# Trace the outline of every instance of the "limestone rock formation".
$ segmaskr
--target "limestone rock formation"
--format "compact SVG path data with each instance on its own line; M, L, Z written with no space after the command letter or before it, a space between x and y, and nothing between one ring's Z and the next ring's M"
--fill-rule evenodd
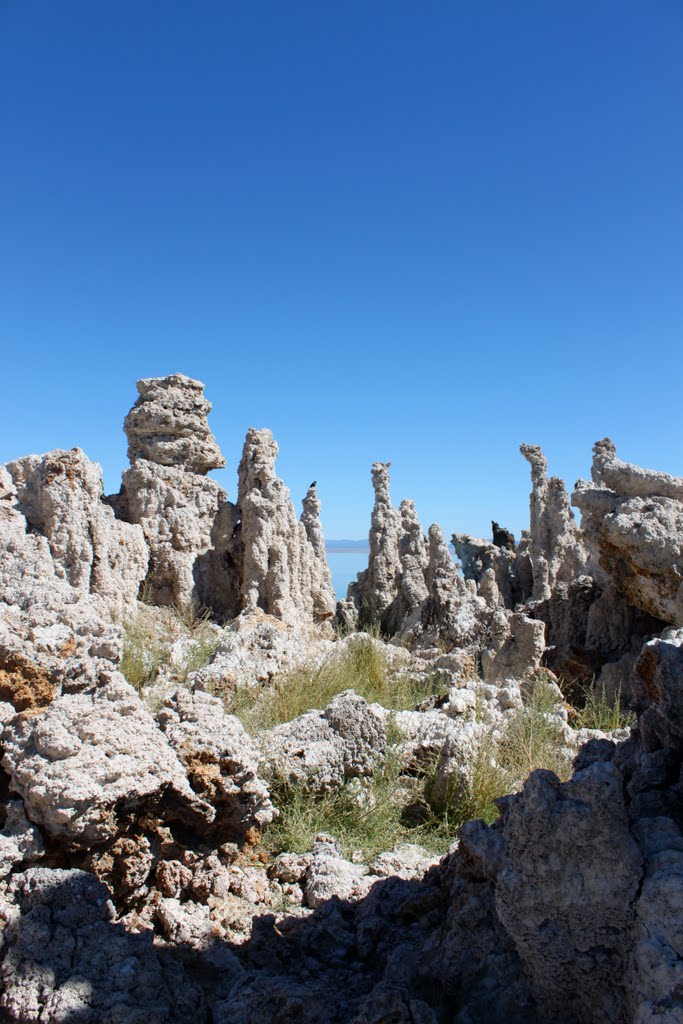
M494 612L490 628L491 646L481 652L482 671L485 679L492 681L507 679L524 679L534 674L540 667L545 647L545 626L543 621L530 618L520 613L509 613L500 608Z
M110 499L121 519L141 525L150 550L150 564L145 583L146 597L155 604L184 606L191 602L211 606L216 613L229 617L236 615L239 609L233 562L237 516L223 489L206 475L209 471L226 465L206 419L212 406L203 396L204 385L181 374L137 381L139 397L124 421L131 467L124 472L120 494Z
M24 516L29 529L47 538L56 577L64 580L78 593L98 595L114 608L130 605L137 597L140 582L147 568L148 552L140 529L118 521L103 499L101 467L90 461L79 448L68 451L56 450L41 456L33 455L8 463L6 467L15 490L13 507Z
M174 374L166 377L142 379L137 382L139 398L124 420L124 430L128 439L128 454L131 464L143 460L157 465L174 467L201 475L225 465L225 461L208 425L207 417L212 407L203 394L205 385L182 374Z
M454 648L471 649L480 641L487 628L495 604L470 591L465 580L459 574L438 524L432 524L429 529L428 559L425 575L425 582L428 596L421 608L420 620L423 637L433 642L444 641Z
M238 470L238 504L240 518L241 574L242 607L247 612L260 610L289 623L299 624L331 618L334 613L335 603L319 519L319 503L312 487L307 494L301 523L297 519L288 488L277 476L275 469L278 447L269 430L249 429Z
M529 539L524 532L519 545L515 545L514 538L510 531L500 529L496 524L492 524L497 527L496 538L491 542L462 533L453 533L452 542L461 565L464 578L473 580L479 587L487 570L492 570L505 608L513 610L519 604L524 603L531 597L533 586L532 571L528 553Z
M300 521L304 526L309 543L317 559L317 566L312 578L313 601L314 615L324 619L329 617L330 608L334 608L335 598L331 574L327 563L325 541L320 517L321 513L321 504L317 494L317 486L315 482L310 486L302 503L303 509Z
M348 601L362 621L382 621L398 595L401 569L399 546L401 528L400 515L391 503L389 470L392 463L375 462L372 466L372 481L374 492L374 500L369 537L369 553L368 568L359 574L356 582L349 586Z
M368 777L373 774L376 759L382 756L386 743L388 722L386 710L376 705L371 705L352 691L344 691L333 698L325 710L308 712L292 721L261 733L257 740L263 760L269 771L292 783L303 785L313 793L331 792L340 787L346 779Z
M547 461L539 446L524 444L520 447L521 453L531 466L532 490L530 501L530 536L529 553L533 574L533 600L538 601L548 600L556 583L570 581L581 573L587 562L587 554L571 510L564 482L556 477L547 478Z
M338 605L338 618L346 628L354 628L360 623L377 622L384 632L400 636L414 645L427 645L443 640L455 646L466 647L480 637L491 611L486 601L470 591L458 573L440 529L435 523L430 528L427 542L412 501L402 500L399 512L391 504L389 488L389 463L374 463L372 469L375 501L371 519L368 568L357 575L357 580L349 586L347 598Z
M164 734L185 768L194 791L215 809L214 830L219 834L219 841L244 842L246 834L251 830L261 831L273 820L274 812L266 785L258 776L258 752L238 719L225 713L220 700L200 691L194 694L180 690L167 700L157 717Z
M551 1024L683 1022L683 814L683 624L681 617L683 480L622 463L608 439L596 444L592 484L578 484L574 499L584 518L577 528L560 481L549 480L540 448L522 449L532 468L531 531L519 544L494 522L492 543L458 535L463 578L437 525L425 537L412 502L390 505L388 465L376 464L370 564L350 592L350 615L377 615L399 638L394 644L355 635L342 639L312 626L334 607L315 485L309 487L300 521L275 468L277 447L268 431L250 431L241 462L238 501L233 506L205 474L223 461L209 430L202 385L180 375L140 382L140 398L126 420L132 465L113 510L102 500L100 471L78 450L27 457L0 470L0 1017L20 1024L142 1024L193 1020L200 1024L400 1024ZM276 816L264 779L267 772L305 791L309 809L319 804L381 813L386 764L397 768L395 792L406 828L466 797L498 766L511 784L494 823L466 822L440 862L410 844L380 853L344 849L333 835L318 834L303 854L287 850L271 860L259 838ZM144 576L158 602L177 602L189 595L237 619L229 628L210 627L221 642L210 666L154 693L156 718L114 669L121 652L121 629L111 621L134 606ZM429 695L408 710L388 710L346 689L326 705L251 738L213 693L283 684L282 671L305 660L322 667L359 643L372 645L386 669L383 685L430 680ZM639 716L631 730L576 730L559 688L547 682L541 709L529 704L529 681L542 661L583 680L594 674L633 701ZM522 780L528 751L507 760L509 744L546 725L559 777L541 770Z
M134 691L117 673L102 679L96 691L59 696L39 717L19 715L5 725L2 738L4 750L3 765L9 775L12 789L21 795L31 820L67 848L86 848L115 838L151 810L159 820L178 821L203 829L212 821L215 811L192 792L182 765Z
M683 626L683 479L651 471L623 462L616 457L616 450L609 438L595 444L592 474L594 484L578 481L572 500L582 513L582 530L593 557L619 593L632 605L667 623Z
M78 449L25 458L0 468L0 699L11 703L17 711L46 705L62 690L85 688L96 680L100 671L116 665L122 653L121 630L114 622L135 597L147 566L147 551L140 528L117 522L102 498L101 471Z

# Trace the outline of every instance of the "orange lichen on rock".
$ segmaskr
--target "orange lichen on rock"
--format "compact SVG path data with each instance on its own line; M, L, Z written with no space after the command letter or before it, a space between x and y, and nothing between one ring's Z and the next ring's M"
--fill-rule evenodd
M17 711L34 710L46 707L53 701L53 685L47 672L19 652L0 649L0 701L10 703Z

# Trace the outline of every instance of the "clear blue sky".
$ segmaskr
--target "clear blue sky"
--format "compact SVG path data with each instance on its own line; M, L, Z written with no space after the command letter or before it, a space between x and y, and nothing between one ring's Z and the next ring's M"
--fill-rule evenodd
M235 496L235 470L248 426L271 426L281 445L280 471L298 500L313 477L318 479L328 537L361 537L368 531L371 461L393 459L393 498L413 497L424 523L487 534L492 516L518 531L528 520L529 469L517 452L520 441L542 443L553 471L569 480L588 475L592 442L610 433L622 457L683 475L683 4L678 0L347 0L343 3L233 0L0 0L0 341L1 347L0 462L33 451L78 445L104 466L107 490L117 490L126 459L121 419L135 398L135 378L181 371L203 380L213 405L212 424L229 464L217 477Z

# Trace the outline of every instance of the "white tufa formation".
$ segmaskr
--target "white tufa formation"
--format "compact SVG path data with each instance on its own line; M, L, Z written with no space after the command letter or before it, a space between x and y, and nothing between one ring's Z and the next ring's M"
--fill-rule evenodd
M217 612L235 615L233 581L216 579L223 552L215 549L215 526L222 519L232 521L225 491L205 474L210 470L222 467L226 464L208 425L207 416L212 406L203 396L204 385L179 373L163 378L144 379L137 382L139 397L124 422L131 468L124 472L121 493L112 502L123 519L141 525L150 549L150 567L145 583L146 595L154 604L183 606L192 601L202 605L211 600ZM221 538L226 549L233 537Z
M297 519L288 488L275 472L278 447L269 430L252 429L248 431L238 472L238 506L240 518L241 570L241 600L244 611L260 610L291 624L325 620L333 616L335 604L319 518L319 503L312 487L308 492L301 523Z

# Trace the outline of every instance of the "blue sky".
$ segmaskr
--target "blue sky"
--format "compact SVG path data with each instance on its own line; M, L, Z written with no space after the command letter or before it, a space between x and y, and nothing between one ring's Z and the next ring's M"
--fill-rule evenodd
M517 531L528 522L529 468L517 452L521 441L543 444L552 471L569 480L588 475L592 443L609 433L624 458L683 475L681 376L683 320L683 7L678 0L501 0L294 2L287 0L115 0L0 0L0 327L1 363L0 462L33 451L78 445L104 466L107 491L117 490L126 459L122 419L135 397L135 378L181 371L203 380L214 407L211 420L229 466L216 475L234 496L241 444L248 426L271 426L281 446L279 469L298 500L317 477L328 537L361 537L368 531L371 461L392 459L393 498L413 497L424 524L487 534L492 516Z

